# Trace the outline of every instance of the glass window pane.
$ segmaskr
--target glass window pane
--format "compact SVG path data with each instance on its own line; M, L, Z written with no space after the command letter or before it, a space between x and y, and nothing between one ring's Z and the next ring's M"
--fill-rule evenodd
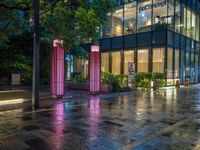
M168 48L167 61L167 85L173 85L173 79L174 75L173 66L173 49L172 48Z
M164 60L165 56L164 58L165 48L154 48L153 51L153 72L157 72L164 73L164 62L165 58Z
M189 10L187 10L187 36L190 37L191 37L191 11Z
M175 31L179 33L180 33L181 21L181 9L180 0L176 0L175 14Z
M175 49L175 78L178 79L179 77L179 50L177 49Z
M153 3L154 4L153 11L153 24L157 26L164 25L162 24L167 24L167 1L159 0L154 0Z
M137 9L138 13L137 26L138 32L143 32L152 30L151 29L151 14L152 8L151 10L152 6L152 0L149 0L145 1L139 1L138 4L138 11Z
M124 51L124 74L128 75L128 63L130 62L134 62L134 50L127 50L129 51Z
M123 8L124 7L120 8L114 11L112 15L112 35L115 36L119 36L123 34Z
M120 68L121 64L121 52L113 52L111 53L112 57L112 73L116 74L120 74L121 66Z
M199 57L198 59L198 54L196 54L195 57L195 82L198 82L198 63Z
M191 70L190 63L191 59L190 52L186 51L186 70L185 77L186 79L190 79L191 77Z
M196 19L195 21L196 18L194 13L192 13L192 18L191 31L191 36L194 40L195 38L196 27L195 29L196 26Z
M124 33L127 34L132 34L136 32L136 1L134 2L130 2L132 3L126 4L124 6Z
M183 34L186 35L187 35L187 10L185 6L183 4L184 9L183 7L184 12L183 10L184 15L183 28Z
M174 29L174 0L168 0L168 23L170 28Z
M199 35L200 29L199 31L200 27L199 15L196 14L196 40L199 41Z
M186 61L185 57L186 55L185 54L185 50L183 49L181 49L181 69L180 67L181 71L181 76L182 84L184 82L185 72L185 59Z
M109 72L109 52L103 52L105 53L101 53L101 71L104 72Z
M108 12L107 17L105 24L103 26L103 37L110 37L111 36L112 24L112 17L110 12L109 14Z
M149 60L148 55L149 57L148 53L148 49L141 49L143 50L138 50L138 56L137 61L138 59L137 71L140 72L148 72L148 64Z

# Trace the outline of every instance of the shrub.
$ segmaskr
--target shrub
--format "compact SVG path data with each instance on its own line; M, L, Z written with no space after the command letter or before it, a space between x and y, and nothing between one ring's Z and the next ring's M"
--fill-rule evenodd
M153 73L153 74L152 78L153 76L152 80L155 82L156 86L157 87L161 87L165 86L165 79L166 77L164 73Z
M109 72L102 72L101 75L101 79L102 83L107 84L113 85L111 84L113 84L115 79L115 75Z
M116 75L112 73L108 72L102 72L101 75L101 79L102 83L111 85L113 86L113 90L114 92L118 92L122 90L123 88L127 87L127 76L125 75L120 74Z
M137 87L141 87L150 88L151 82L152 81L156 82L155 83L156 88L157 87L161 87L165 86L165 74L163 73L149 73L144 72L140 73L136 73L135 79L135 83Z
M143 87L147 88L151 86L150 85L152 78L152 73L140 72L142 73L136 73L135 80L136 87Z
M85 77L81 76L77 76L79 77L75 77L70 80L74 83L87 83L88 81Z

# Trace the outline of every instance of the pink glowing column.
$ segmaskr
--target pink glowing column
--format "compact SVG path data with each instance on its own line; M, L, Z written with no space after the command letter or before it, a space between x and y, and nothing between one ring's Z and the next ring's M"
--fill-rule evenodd
M96 94L100 92L100 55L99 46L91 46L90 57L90 93L92 94Z
M53 47L51 59L51 93L52 97L59 98L57 97L62 97L64 94L64 50L61 46L63 45L63 41L61 40L54 40L53 45Z

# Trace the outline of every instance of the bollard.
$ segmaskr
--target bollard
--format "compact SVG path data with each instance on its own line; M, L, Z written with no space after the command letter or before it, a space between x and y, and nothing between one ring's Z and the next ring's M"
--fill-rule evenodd
M175 88L176 86L176 88L180 88L180 85L179 80L176 80Z
M186 79L184 84L186 88L187 87L189 86L189 81L190 80Z

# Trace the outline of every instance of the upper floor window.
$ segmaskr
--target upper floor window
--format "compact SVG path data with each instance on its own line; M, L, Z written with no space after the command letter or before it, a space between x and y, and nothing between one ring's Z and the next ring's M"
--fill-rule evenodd
M125 4L124 7L124 34L131 34L135 33L137 29L136 28L136 2L130 2L132 3Z
M168 20L167 11L167 1L165 0L153 0L153 22L155 30L156 28L161 26L162 25L168 24L167 23L167 18Z
M137 22L137 28L138 32L143 32L151 30L151 23L152 25L151 20L152 4L152 0L143 1L141 0L139 1L138 2L138 8L137 13L138 11Z
M121 8L115 10L112 14L112 35L115 36L119 36L123 35L123 7L119 7Z

